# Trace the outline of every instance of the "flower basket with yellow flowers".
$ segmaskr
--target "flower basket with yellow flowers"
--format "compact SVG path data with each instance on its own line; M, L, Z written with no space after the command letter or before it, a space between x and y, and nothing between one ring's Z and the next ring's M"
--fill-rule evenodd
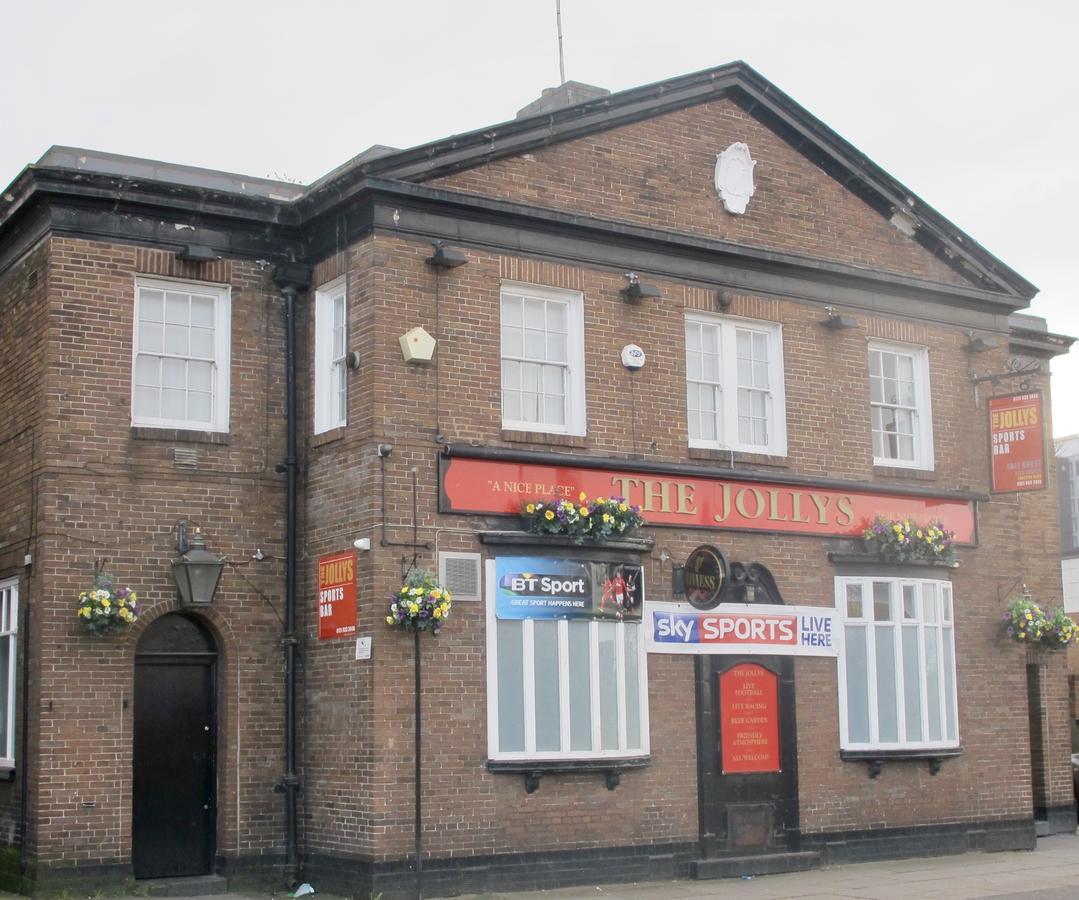
M946 530L940 521L923 524L907 519L892 519L878 517L863 531L863 540L867 551L877 553L883 561L902 562L921 561L938 562L951 565L955 563L954 532Z
M565 535L582 544L587 539L600 542L627 535L645 523L638 506L629 504L621 497L601 497L590 500L585 492L581 492L575 501L567 498L529 501L522 506L521 513L528 531L537 534Z
M136 621L139 615L139 606L136 592L115 585L115 580L105 572L100 571L95 574L93 587L88 591L80 592L77 613L79 619L86 631L99 636L125 629Z
M413 570L406 577L402 585L391 599L386 621L388 625L416 632L429 630L436 635L440 632L450 614L452 602L451 592L444 588L431 573L424 570Z

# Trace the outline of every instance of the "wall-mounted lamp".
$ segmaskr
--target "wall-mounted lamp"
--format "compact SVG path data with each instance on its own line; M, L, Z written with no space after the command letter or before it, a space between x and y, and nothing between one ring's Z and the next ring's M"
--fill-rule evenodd
M404 360L410 363L419 363L428 362L432 359L436 343L434 338L421 327L417 325L399 338Z
M450 269L465 265L469 261L467 256L463 252L445 248L441 242L433 244L435 251L433 255L425 260L427 264L435 268Z
M718 289L715 293L715 304L718 309L725 311L729 309L733 302L733 296L729 291L722 289Z
M360 368L361 358L359 351L348 351L345 356L345 363L348 369L353 370L357 370Z
M225 559L207 551L203 535L197 527L188 538L186 523L180 522L177 528L177 551L181 556L171 563L172 575L177 587L181 607L207 607L211 605L225 565Z
M826 306L825 309L828 314L827 318L819 322L820 325L826 328L837 331L855 328L858 326L857 320L852 317L841 315L834 306Z
M178 259L193 262L209 262L221 259L220 254L216 253L212 248L200 245L189 244L181 247L175 254Z
M965 332L967 339L967 343L964 348L967 352L974 353L978 353L993 349L995 349L999 344L997 337L976 335L973 331Z
M630 302L637 302L643 299L657 299L663 297L660 289L654 285L641 283L637 274L632 272L628 272L625 277L630 281L627 287L623 288L621 293L624 300Z

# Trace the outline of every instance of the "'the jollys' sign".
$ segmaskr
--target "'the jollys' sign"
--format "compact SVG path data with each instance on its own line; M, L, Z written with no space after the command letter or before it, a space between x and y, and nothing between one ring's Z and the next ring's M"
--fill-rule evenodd
M539 557L499 557L496 561L496 617L500 619L552 619L601 618L619 620L641 620L643 589L642 569L639 565Z
M717 605L728 575L727 561L721 551L711 546L700 546L690 553L683 570L684 587L686 599L695 609L706 610L711 609Z
M670 475L557 464L471 458L463 454L442 459L441 512L518 515L524 503L538 498L577 497L581 491L590 496L620 496L639 506L649 526L704 527L800 534L859 537L874 517L942 522L945 528L955 532L958 543L971 544L975 542L975 519L972 503L964 499L893 494L880 491L845 489L693 475Z
M837 656L839 651L835 609L827 608L762 604L749 607L739 604L723 604L710 611L696 610L686 604L649 602L645 617L646 651L654 653Z
M1039 391L1025 394L991 398L989 404L993 492L1010 492L1045 489L1045 451L1043 433L1042 397Z
M354 635L357 629L355 566L356 555L353 551L318 557L318 603L319 639L324 639Z

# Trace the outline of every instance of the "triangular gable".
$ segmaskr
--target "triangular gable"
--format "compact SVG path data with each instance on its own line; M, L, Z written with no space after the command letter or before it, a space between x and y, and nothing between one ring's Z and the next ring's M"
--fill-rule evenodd
M572 142L601 134L692 108L717 107L722 100L765 128L873 210L879 220L875 227L898 231L889 222L893 217L914 236L900 235L899 243L917 244L929 255L910 268L905 264L891 270L928 275L935 280L964 283L1027 300L1038 290L746 64L739 62L626 91L529 118L512 121L345 166L311 186L304 199L317 205L321 195L339 194L368 177L424 182L438 181L440 186L467 185L467 177L455 181L453 176L526 154L539 155L543 150ZM751 229L743 225L745 242L768 247L767 243L751 241ZM880 241L893 245L895 238L877 233ZM889 269L874 259L856 262ZM843 254L827 258L847 259Z

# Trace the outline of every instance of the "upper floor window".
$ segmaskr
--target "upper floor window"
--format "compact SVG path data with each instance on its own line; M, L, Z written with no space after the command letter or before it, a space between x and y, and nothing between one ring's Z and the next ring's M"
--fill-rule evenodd
M928 355L925 348L872 341L869 345L869 360L874 464L926 469L933 468L932 419L929 388Z
M778 455L786 455L785 409L781 326L777 324L688 313L685 322L687 397L690 447L729 449Z
M136 281L135 325L133 361L132 419L133 425L225 432L229 426L230 334L230 295L228 286L177 282L138 277Z
M15 702L18 607L18 579L0 580L0 766L10 767L14 765L15 727Z
M506 283L501 289L501 356L502 424L505 428L577 435L585 435L584 345L583 336L583 295L579 292L527 285Z
M347 421L347 310L346 281L343 277L317 289L315 301L314 407L314 430L316 434L345 425Z
M946 581L882 577L840 577L836 579L836 604L844 629L844 648L839 657L841 747L845 749L925 749L959 746L952 585Z

